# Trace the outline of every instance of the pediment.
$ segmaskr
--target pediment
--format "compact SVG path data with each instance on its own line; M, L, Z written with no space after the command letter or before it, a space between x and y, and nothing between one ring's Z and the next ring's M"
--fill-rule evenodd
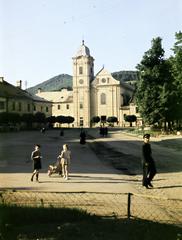
M94 85L118 85L121 83L118 80L114 79L109 71L104 68L103 68L96 74L95 78L92 83Z

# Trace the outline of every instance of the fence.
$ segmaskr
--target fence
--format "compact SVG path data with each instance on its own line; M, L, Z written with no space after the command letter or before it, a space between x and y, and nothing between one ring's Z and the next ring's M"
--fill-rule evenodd
M129 219L134 218L142 219L165 223L176 224L182 226L182 199L172 199L162 198L139 194L131 193L115 193L81 192L39 192L17 191L2 191L0 194L0 202L7 204L13 204L23 206L28 206L59 207L76 208L80 209L85 210L90 213L106 217L125 218Z

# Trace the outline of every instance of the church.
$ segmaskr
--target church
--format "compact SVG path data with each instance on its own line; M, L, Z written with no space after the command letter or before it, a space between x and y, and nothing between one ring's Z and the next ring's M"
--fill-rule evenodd
M52 102L52 116L57 116L61 115L66 116L70 116L74 117L73 127L90 127L92 118L97 116L102 119L106 119L109 117L116 117L118 121L116 125L121 127L126 125L124 118L125 115L135 115L137 116L135 104L132 101L134 90L133 86L124 82L119 81L113 78L111 74L104 67L94 76L94 58L91 56L89 48L85 44L83 40L82 43L77 52L76 55L72 58L73 62L73 82L72 91L65 89L60 91L44 92L39 89L36 95L47 100Z

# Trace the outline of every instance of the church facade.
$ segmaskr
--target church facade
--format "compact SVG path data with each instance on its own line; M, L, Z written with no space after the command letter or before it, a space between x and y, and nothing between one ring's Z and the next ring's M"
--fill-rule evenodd
M73 81L72 92L65 89L55 92L43 92L39 89L38 93L36 95L45 99L52 102L52 115L55 116L63 115L66 116L71 116L75 118L73 125L75 127L90 127L92 118L98 116L102 119L106 119L113 116L118 118L118 126L123 126L126 124L124 120L124 115L136 115L136 109L135 105L131 103L134 91L134 87L129 84L119 81L113 78L111 74L104 67L94 76L94 58L91 56L89 48L85 45L83 40L82 44L76 54L73 58Z

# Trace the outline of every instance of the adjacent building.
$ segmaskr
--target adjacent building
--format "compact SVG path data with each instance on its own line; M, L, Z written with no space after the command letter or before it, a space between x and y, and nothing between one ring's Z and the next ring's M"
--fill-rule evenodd
M32 113L30 114L35 114L36 112L40 112L44 113L46 117L51 116L52 114L52 103L49 101L40 97L31 95L31 94L21 88L21 81L17 81L17 86L14 86L9 83L5 81L3 77L0 77L0 113L6 112L9 113L17 113L20 115L27 114Z

